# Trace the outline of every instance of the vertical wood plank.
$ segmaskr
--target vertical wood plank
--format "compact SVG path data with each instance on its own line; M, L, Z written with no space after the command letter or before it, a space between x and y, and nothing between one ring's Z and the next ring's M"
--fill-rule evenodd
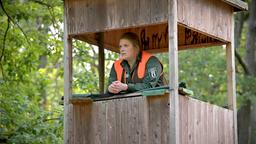
M107 28L111 26L106 24L108 24L107 16L108 8L107 10L108 5L107 0L93 0L95 9L93 14L95 14L93 18L91 19L93 23L95 26L96 27L94 32L98 32L98 31L107 29Z
M89 140L90 138L90 143L93 144L97 143L95 141L96 137L97 125L95 123L97 119L97 108L95 104L93 103L92 102L91 118L90 129L89 133L90 133L89 137L90 136Z
M121 112L121 142L123 142L125 144L129 144L128 131L129 131L128 122L129 121L128 118L128 114L129 116L128 111L129 113L128 107L128 103L127 99L123 99L122 101Z
M229 110L225 109L223 117L224 121L223 120L224 125L223 130L224 128L224 144L228 144L228 131L229 133L228 128L228 122L227 124L228 120L228 111Z
M132 121L132 114L133 116L132 111L133 103L132 99L126 99L127 105L127 109L128 111L126 127L128 140L127 142L130 143L132 143L133 139L133 135L134 135L133 133L134 125Z
M96 9L96 2L99 0L86 0L86 8L85 6L87 15L86 18L87 16L86 26L88 27L83 26L85 27L81 27L81 29L86 29L84 30L89 31L93 30L95 33L97 30L96 31L97 27L95 27L99 24L97 24L98 22L95 23L96 15L97 14ZM81 16L83 17L84 20L85 18L85 16ZM85 1L82 2L85 3ZM79 15L81 15L80 13Z
M116 123L115 121L116 125L115 129L116 133L116 137L115 135L116 140L115 140L117 144L120 143L121 143L121 111L122 107L120 99L117 99L115 105L115 110L116 116L115 114L116 118L115 116Z
M218 110L218 144L224 144L225 142L225 136L224 138L225 134L225 132L224 125L225 127L224 118L224 109L220 108Z
M201 144L201 134L202 134L200 130L201 121L200 120L200 114L201 108L200 106L201 102L196 103L196 101L193 103L195 104L194 107L195 105L194 114L194 134L195 132L194 137L194 141L195 139L194 143L197 144Z
M148 144L149 142L149 124L150 126L149 119L149 100L145 97L143 97L140 102L139 107L139 126L141 129L141 131L139 143L142 144Z
M128 6L129 13L128 18L130 22L130 26L137 26L141 24L139 22L138 24L140 13L140 1L136 0L129 0L129 8Z
M207 135L208 137L207 132L208 134L207 129L208 131L207 126L207 120L208 122L207 114L208 110L207 112L207 103L201 103L201 115L200 113L201 121L201 132L200 130L201 136L201 142L202 144L206 144L207 142Z
M189 111L188 104L188 98L183 96L178 97L180 98L180 122L181 120L180 125L180 136L181 144L188 144L188 138L189 140L188 134L189 130L188 132L188 109Z
M229 124L228 122L229 126L229 128L230 134L229 132L230 143L235 144L237 144L237 139L233 137L235 137L234 132L234 112L229 112Z
M156 23L162 21L163 21L168 18L166 14L168 14L168 11L167 6L168 0L160 0L162 1L156 0L152 0L150 1L151 5L151 9L150 7L151 15L150 13L151 17L151 23Z
M96 117L94 122L95 132L94 143L106 144L104 143L106 143L106 103L104 102L96 102L95 104L94 102L95 109L94 113Z
M195 128L194 122L195 124L195 103L190 99L189 98L188 105L188 143L191 144L195 144L195 130L194 126Z
M177 31L177 0L168 0L168 28L169 52L169 86L171 90L170 91L169 97L170 109L170 144L178 144L180 143L179 128L179 113L178 84L178 47L177 36L178 32Z
M91 140L93 131L92 128L93 123L92 120L92 104L90 103L88 104L86 104L83 108L83 112L85 112L81 114L84 114L85 119L84 128L85 126L84 131L85 135L81 136L83 137L83 141L85 141L85 143L91 144L92 142L92 138Z
M109 28L113 28L118 27L118 23L116 19L117 15L116 17L117 9L117 7L116 0L108 0L107 2L106 11L106 15L107 25L106 29Z
M73 129L72 126L73 126L72 119L73 113L72 115L73 110L72 108L72 104L69 104L69 98L71 97L72 93L72 86L71 88L72 82L72 37L71 39L68 35L67 15L68 17L67 9L65 9L64 26L64 143L67 144L73 143L72 138L73 131L71 130ZM68 2L66 0L64 3L65 7L66 7Z
M134 138L133 143L138 144L139 142L141 130L139 126L139 116L140 118L139 111L139 101L142 99L139 97L136 98L132 100L134 100L133 103L134 103L133 110L133 115L132 119L134 124L133 123L134 127Z
M119 144L117 143L116 142L116 117L115 106L116 100L111 100L106 103L106 143L109 144Z
M116 19L119 27L127 27L130 19L129 18L129 10L128 8L129 4L129 0L116 0L117 12L119 13L116 13ZM125 7L125 11L124 9Z
M208 131L207 136L208 134L207 140L207 144L214 144L213 141L214 141L213 134L214 133L213 128L213 122L214 124L213 120L214 122L213 113L213 107L209 104L208 103L207 110L207 119L208 117L207 126Z
M78 1L74 1L72 2L74 6L73 8L72 6L72 11L75 11L74 16L73 16L75 21L72 22L73 24L70 25L71 28L72 26L75 31L75 34L77 34L81 32L82 31L88 31L90 23L89 24L90 20L90 17L88 16L92 15L88 12L90 12L89 9L86 8L91 5L89 0L87 1L82 1L84 2ZM74 24L74 22L75 22L77 23Z
M72 127L73 131L74 139L74 143L80 142L80 139L76 138L80 136L78 136L79 131L81 131L81 129L76 129L81 127L79 125L80 120L79 122L80 118L80 115L79 117L80 112L79 110L79 106L75 105L73 107L73 113L72 118L73 116L73 123L72 121L73 125Z
M213 139L212 143L216 144L217 142L218 144L218 110L216 106L213 106Z
M140 4L139 13L139 19L138 23L143 24L151 23L150 22L151 17L150 14L151 10L150 3L151 5L151 0L139 0L139 6Z
M230 109L233 110L233 122L234 126L233 127L234 143L236 144L238 143L237 130L237 117L236 100L236 89L235 84L236 86L235 73L235 62L234 45L234 19L233 15L232 15L231 30L231 43L228 43L226 46L226 50L227 68L227 90L228 104Z
M152 144L161 144L161 103L160 99L154 97L150 97L152 98L149 98L149 124L150 122L149 129L149 142Z
M166 95L164 96L159 97L161 98L161 105L160 103L161 109L160 107L161 111L161 144L169 144L170 140L169 134L170 132L170 117L169 108L170 110L169 97Z
M66 24L70 27L67 29L67 34L72 33L76 31L75 28L77 26L72 23L76 21L75 17L76 19L75 14L75 9L71 8L74 6L74 2L73 4L70 0L65 0L64 3L65 10L64 8L64 10L65 16L63 16L67 18L68 16L68 20L66 20ZM65 23L64 26L65 28Z
M99 76L99 88L100 92L98 93L103 94L104 92L104 87L105 71L105 63L104 48L104 35L101 31L101 33L97 33L96 36L97 41L99 49L99 53L98 60L99 64L98 68Z
M73 129L74 133L74 143L91 143L91 125L92 127L91 118L91 113L92 111L91 104L85 105L81 104L77 104L73 106L74 113L73 115L74 121L73 120L74 127Z

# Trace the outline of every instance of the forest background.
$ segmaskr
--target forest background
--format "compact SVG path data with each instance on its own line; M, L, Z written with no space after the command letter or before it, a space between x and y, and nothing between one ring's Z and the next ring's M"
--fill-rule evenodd
M60 103L61 98L64 94L63 61L63 53L64 49L63 38L63 26L64 4L63 0L0 0L0 143L50 143L63 143L63 107ZM249 11L236 13L235 18L235 45L236 67L236 90L238 105L238 131L240 144L256 144L256 0L246 0L249 6ZM227 106L226 93L226 56L224 47L213 47L193 50L179 51L179 81L183 81L187 84L188 88L194 91L194 97L201 100L223 106ZM97 47L78 41L74 41L73 58L73 93L96 93L99 91L98 75L99 66L97 61L98 55ZM113 62L118 56L117 54L106 50L105 55L106 60L105 65L105 82L107 82L108 75ZM156 55L163 62L166 75L168 72L168 55L165 53Z

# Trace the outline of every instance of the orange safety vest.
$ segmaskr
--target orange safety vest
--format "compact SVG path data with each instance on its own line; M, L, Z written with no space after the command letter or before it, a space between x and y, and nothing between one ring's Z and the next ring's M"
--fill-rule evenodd
M138 68L137 72L138 78L142 79L143 78L144 78L145 73L146 69L146 65L149 59L152 55L149 53L143 51L142 54L141 60L139 64L138 63ZM120 60L116 60L114 64L114 68L117 76L117 80L120 81L121 81L122 77L122 72L125 71L122 66L121 63L124 60L122 59L118 59ZM126 77L126 73L124 73L124 77Z

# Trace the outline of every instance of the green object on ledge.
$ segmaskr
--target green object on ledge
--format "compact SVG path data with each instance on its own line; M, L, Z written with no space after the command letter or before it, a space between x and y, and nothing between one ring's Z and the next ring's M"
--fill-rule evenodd
M164 95L167 91L167 89L156 89L154 90L146 90L142 92L142 95L145 96L155 96Z

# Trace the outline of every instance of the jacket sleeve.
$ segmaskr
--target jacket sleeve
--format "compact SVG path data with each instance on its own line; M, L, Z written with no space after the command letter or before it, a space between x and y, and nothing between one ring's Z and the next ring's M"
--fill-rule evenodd
M117 80L117 76L114 68L114 64L113 64L111 69L108 81L108 86L113 82Z
M139 83L131 84L133 83L128 83L128 91L131 92L138 91L144 89L155 87L158 85L161 76L163 71L163 67L159 60L154 56L152 56L147 63L146 68L145 77L144 75L143 83Z

